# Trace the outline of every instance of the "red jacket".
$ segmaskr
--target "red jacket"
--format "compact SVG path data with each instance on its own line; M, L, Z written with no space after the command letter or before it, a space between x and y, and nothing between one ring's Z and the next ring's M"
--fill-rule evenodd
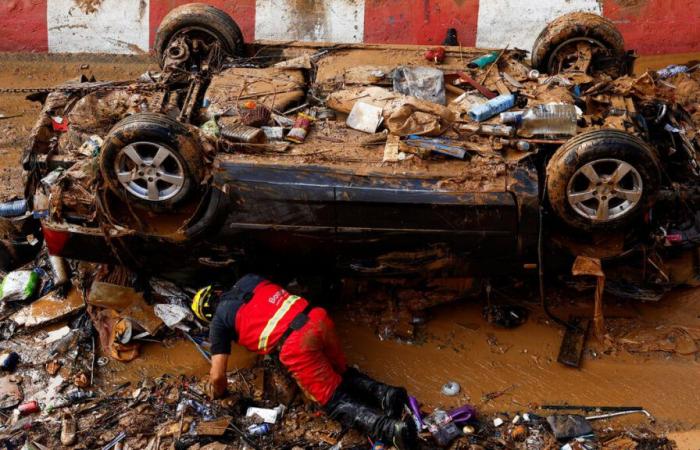
M252 297L245 304L241 306L236 316L235 327L238 337L238 343L253 352L260 354L267 354L274 350L276 345L295 317L306 309L308 302L303 298L289 294L285 289L268 281L261 281L253 290Z

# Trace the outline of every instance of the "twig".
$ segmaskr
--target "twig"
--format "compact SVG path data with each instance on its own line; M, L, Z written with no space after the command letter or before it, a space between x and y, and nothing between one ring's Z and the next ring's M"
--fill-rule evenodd
M291 114L304 108L308 107L310 105L307 103L305 103L301 105L288 110L283 113L282 114L282 115L286 115Z
M343 143L344 141L340 139L331 137L317 135L316 138L320 140L337 143Z
M496 399L502 396L511 390L515 388L515 384L510 386L500 391L496 391L484 394L482 397L482 403L488 403L488 402Z
M508 44L499 54L496 59L489 67L484 74L480 84L484 84L490 72L493 68L493 67L497 65L503 55L510 45Z
M91 337L92 339L92 358L90 370L90 383L91 387L93 385L94 375L94 370L96 359L96 344L94 334L94 332Z

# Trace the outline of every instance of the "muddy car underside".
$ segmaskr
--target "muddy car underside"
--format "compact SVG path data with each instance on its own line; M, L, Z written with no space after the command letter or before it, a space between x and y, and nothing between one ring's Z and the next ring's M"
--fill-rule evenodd
M162 270L172 262L216 266L264 263L271 259L300 268L336 267L364 274L395 275L425 272L425 268L452 273L507 273L536 265L543 247L560 271L580 255L606 259L628 269L634 281L664 286L682 282L663 261L679 259L694 266L695 227L698 140L692 118L675 100L667 82L650 73L637 77L628 76L630 57L607 24L576 14L551 24L535 45L533 65L554 74L537 76L521 50L488 51L453 47L436 56L412 46L322 45L259 43L232 50L234 39L219 40L182 30L156 46L164 71L146 74L136 82L72 82L49 94L24 158L28 181L26 193L42 225L50 251L67 257L100 261L116 259L146 268L153 259ZM516 111L551 104L575 105L578 112L576 136L534 135L502 125L498 117L475 122L469 110L495 96L514 95ZM396 74L413 68L438 70L441 101L427 101L424 93L436 87L425 81L412 87L420 98L400 92ZM563 25L578 20L590 36L562 41ZM464 65L486 55L496 56L488 65L467 69ZM371 110L357 123L353 111L359 102ZM306 119L303 139L289 138ZM590 29L603 34L594 40Z

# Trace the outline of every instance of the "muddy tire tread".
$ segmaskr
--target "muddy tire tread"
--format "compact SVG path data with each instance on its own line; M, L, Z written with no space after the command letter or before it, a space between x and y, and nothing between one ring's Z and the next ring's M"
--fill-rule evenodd
M166 144L179 154L182 160L186 177L186 182L181 193L171 199L156 203L129 196L129 200L152 208L169 210L174 208L193 194L204 177L205 168L201 150L196 138L187 127L175 120L163 114L153 113L139 113L127 117L115 125L108 134L102 147L100 157L100 170L108 188L118 195L123 196L127 195L113 172L114 161L120 149L132 142L143 141L152 141Z
M548 72L547 62L552 51L564 41L577 37L591 37L600 41L619 54L624 53L625 49L624 38L612 21L597 14L582 12L573 12L559 17L545 27L534 43L531 57L532 66L544 73Z
M242 33L236 22L225 12L210 5L199 3L191 3L171 10L163 19L156 32L154 48L159 64L163 64L163 55L170 40L179 29L188 26L196 25L211 29L218 36L224 47L222 50L229 56L242 55L244 42Z
M603 129L582 134L573 138L557 150L548 163L546 169L546 180L547 198L552 209L559 219L576 230L587 232L609 230L618 230L628 226L653 204L661 178L658 160L654 150L638 137L619 130ZM621 218L603 223L593 222L578 215L569 204L566 195L567 186L571 177L582 164L596 160L597 159L618 158L632 164L639 171L644 183L643 197L633 211Z

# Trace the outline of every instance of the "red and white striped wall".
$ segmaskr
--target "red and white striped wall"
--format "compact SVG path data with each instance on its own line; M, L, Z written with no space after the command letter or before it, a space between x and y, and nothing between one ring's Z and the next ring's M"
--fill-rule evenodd
M442 42L447 28L456 28L462 46L497 47L509 46L528 49L548 20L567 12L582 10L603 14L616 22L625 36L628 48L635 49L641 54L700 52L700 0L368 0L204 0L226 11L238 22L247 40L259 39L381 43L438 44ZM191 2L184 0L0 0L0 51L137 53L147 51L160 21L167 12L176 6Z

